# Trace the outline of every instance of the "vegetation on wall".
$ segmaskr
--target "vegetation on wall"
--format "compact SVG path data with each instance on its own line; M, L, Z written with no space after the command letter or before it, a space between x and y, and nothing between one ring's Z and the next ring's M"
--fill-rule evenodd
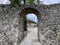
M9 0L11 1L11 5L14 5L12 6L17 5L21 5L21 0ZM25 1L28 1L29 4L33 4L34 6L34 2L35 0L23 0L24 4L28 3ZM40 0L37 0L36 4L37 3L39 6L40 4Z
M11 5L14 6L15 5L19 5L20 4L19 0L9 0L11 1Z
M31 4L34 4L34 0L28 0L29 2L27 3Z
M36 0L28 0L29 2L27 3L32 4L34 5L35 4L34 1ZM37 0L36 4L37 2L37 5L40 5L40 0Z

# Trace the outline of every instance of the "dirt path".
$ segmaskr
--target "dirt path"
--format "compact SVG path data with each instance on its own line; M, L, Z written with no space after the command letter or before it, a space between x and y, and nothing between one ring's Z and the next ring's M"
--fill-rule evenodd
M36 40L38 40L37 35L37 28L36 27L34 28L30 28L31 32L30 30L30 34L29 32L28 34L21 43L20 45L39 45L41 44L37 42L39 41Z

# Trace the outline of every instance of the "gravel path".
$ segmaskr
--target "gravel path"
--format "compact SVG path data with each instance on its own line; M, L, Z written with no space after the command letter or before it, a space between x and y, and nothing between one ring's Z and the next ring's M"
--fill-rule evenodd
M37 28L36 27L34 28L28 28L32 31L29 33L28 34L20 44L21 45L40 45L40 43L36 40L38 40L37 36L38 38L37 33Z

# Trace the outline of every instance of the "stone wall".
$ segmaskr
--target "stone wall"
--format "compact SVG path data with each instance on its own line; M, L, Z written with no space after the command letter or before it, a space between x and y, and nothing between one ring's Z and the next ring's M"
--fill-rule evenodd
M40 5L40 6L36 6L36 5L34 5L32 6L30 5L30 6L27 5L26 6L16 6L16 7L12 7L10 8L10 6L9 5L2 6L2 5L0 6L0 45L18 45L22 40L26 34L26 31L25 32L23 27L25 26L23 25L23 18L21 16L24 16L20 14L22 10L26 8L33 8L36 9L39 12L39 14L36 11L31 13L32 13L38 14L38 31L39 31L39 37L40 37L40 41L42 45L60 45L59 43L60 43L60 4L49 5L49 6L46 6L46 5ZM55 30L54 30L54 26L59 26L57 27L58 29L57 29L57 32L54 32ZM29 13L29 11L25 13ZM56 36L56 34L58 35ZM35 13L36 12L36 13ZM25 14L24 14L25 15ZM21 16L20 15L21 15Z
M17 8L14 7L10 8L10 6L5 6L1 7L0 5L0 45L18 45L16 44L18 40L18 35L20 32L20 38L23 38L22 37L22 33L23 32L19 31L23 29L20 27L18 26L20 26L19 22L19 18L20 18L18 14ZM21 21L21 23L22 23L22 22ZM19 29L20 28L22 29ZM21 39L21 40L22 40L23 39Z
M59 4L57 5L56 3L55 5L45 6L39 7L44 9L40 10L42 11L41 14L41 18L38 20L40 20L39 25L40 23L39 27L40 33L40 37L42 45L60 45L60 5Z

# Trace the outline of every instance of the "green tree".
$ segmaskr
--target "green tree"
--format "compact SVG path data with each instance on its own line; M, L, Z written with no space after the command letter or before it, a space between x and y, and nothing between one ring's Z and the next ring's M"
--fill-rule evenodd
M11 5L20 5L21 4L21 0L9 0L11 1ZM34 6L34 2L35 0L23 0L24 4L26 4L26 1L28 1L29 4L33 4ZM40 0L37 0L37 4L40 5Z

